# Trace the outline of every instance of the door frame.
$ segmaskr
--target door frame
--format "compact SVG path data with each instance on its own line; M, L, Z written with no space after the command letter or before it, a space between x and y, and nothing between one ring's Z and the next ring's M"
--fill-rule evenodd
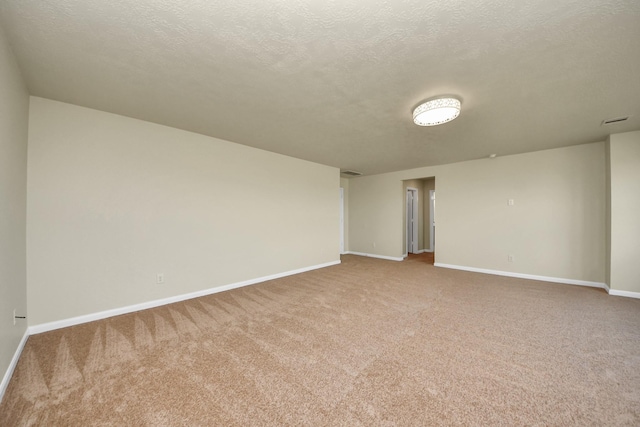
M339 218L340 236L340 254L345 254L345 240L344 217L344 188L340 187L340 191L339 214Z
M435 194L435 190L429 190L429 214L430 222L429 220L430 234L430 251L433 252L435 251Z
M407 187L406 192L406 248L407 253L418 253L419 249L419 239L418 235L419 227L419 202L418 189L413 187ZM413 203L410 204L411 197Z

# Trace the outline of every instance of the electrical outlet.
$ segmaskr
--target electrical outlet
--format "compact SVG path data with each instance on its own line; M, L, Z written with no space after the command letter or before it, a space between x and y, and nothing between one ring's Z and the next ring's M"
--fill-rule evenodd
M513 199L508 199L508 206L514 206L515 202L515 200Z
M159 284L163 284L165 281L164 274L162 273L158 273L156 279L156 283Z
M374 241L372 244L373 248L376 248L376 244Z
M514 262L514 256L510 254L508 256L508 262Z

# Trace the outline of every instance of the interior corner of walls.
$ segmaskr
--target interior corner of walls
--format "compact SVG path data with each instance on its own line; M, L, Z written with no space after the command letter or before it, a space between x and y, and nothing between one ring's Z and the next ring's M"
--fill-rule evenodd
M25 330L21 339L18 344L18 345L10 362L7 369L4 374L0 383L0 402L1 402L18 362L28 338L30 334L30 329L25 326Z
M2 378L0 385L0 397L5 390L27 336L25 320L21 319L15 325L12 318L14 308L19 316L23 314L27 298L26 260L27 202L28 135L29 125L29 96L27 87L16 58L2 28L0 28L0 92L2 96L2 105L0 115L0 184L0 255L1 261L0 274L0 371Z

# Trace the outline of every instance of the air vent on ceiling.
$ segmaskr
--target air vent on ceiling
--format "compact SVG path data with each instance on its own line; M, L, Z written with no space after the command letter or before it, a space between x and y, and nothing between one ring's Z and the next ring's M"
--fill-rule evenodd
M356 171L350 170L345 170L341 171L342 176L343 175L352 176L360 176L363 174L361 173Z
M604 120L602 123L602 125L608 125L623 122L629 119L629 116L624 116L626 117L620 117Z

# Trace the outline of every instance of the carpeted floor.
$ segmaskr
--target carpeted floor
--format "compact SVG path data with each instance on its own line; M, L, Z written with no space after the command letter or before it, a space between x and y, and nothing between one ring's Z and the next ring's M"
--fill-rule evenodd
M0 407L0 425L92 426L127 425L241 426L270 425L354 426L477 425L576 425L583 426L640 425L640 300L613 297L598 289L531 281L436 268L416 256L397 262L345 255L340 265L175 304L46 333L30 337Z

